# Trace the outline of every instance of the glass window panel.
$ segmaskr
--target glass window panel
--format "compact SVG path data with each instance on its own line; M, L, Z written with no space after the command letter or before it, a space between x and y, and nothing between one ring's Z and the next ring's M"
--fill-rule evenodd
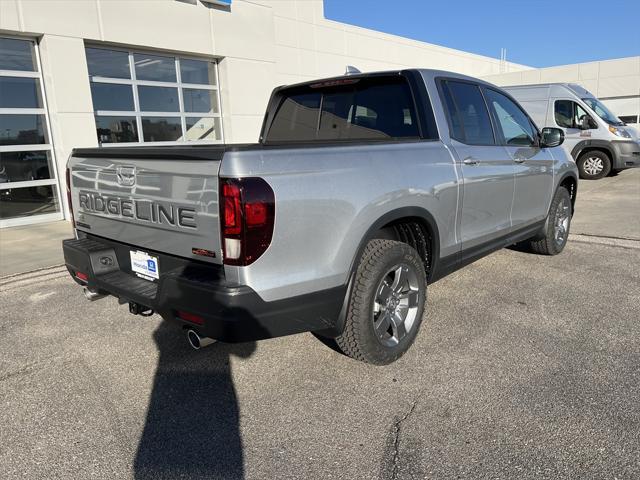
M474 145L491 145L495 144L491 122L487 108L479 88L477 85L462 82L450 81L448 84L451 93L454 98L464 137L464 143Z
M41 144L48 143L46 134L45 119L44 115L10 114L0 114L0 145L18 145Z
M138 91L140 107L141 111L158 112L179 112L179 107L178 92L177 88L167 87L139 86Z
M94 110L131 111L135 109L134 104L132 86L128 85L101 83L91 82L91 90Z
M498 128L502 131L503 137L507 145L516 146L532 146L536 144L537 133L534 129L529 119L519 106L502 94L491 89L485 89L486 96L490 104L493 108L498 121Z
M143 137L145 142L170 141L178 141L182 136L181 121L179 117L143 117L142 119Z
M129 56L127 52L94 48L85 48L89 73L91 76L98 76L116 78L130 79Z
M16 182L38 180L51 179L53 175L53 169L50 151L24 151L22 152L0 152L0 184L10 182Z
M42 108L42 100L40 91L39 80L34 78L4 77L0 77L0 108Z
M0 70L36 71L37 71L34 44L28 40L24 40L4 38L0 38Z
M217 103L217 96L216 91L199 89L183 89L183 94L184 108L186 112L211 113L219 113L219 109Z
M306 93L289 95L283 100L278 109L267 136L267 141L290 141L294 140L301 141L308 141L316 139L318 121L319 109L321 101L321 92L315 92L313 93Z
M172 57L167 57L154 55L140 54L134 54L134 61L136 72L136 78L139 80L161 81L168 82L176 82L176 76L175 59Z
M185 83L215 85L217 84L215 72L215 66L213 62L197 60L184 59L180 59L181 81Z
M186 132L185 139L188 141L200 140L217 141L222 141L222 131L220 118L206 117L202 118L194 117L186 117Z
M0 190L0 219L8 219L12 218L55 213L61 211L57 199L56 187L52 185L45 186L27 187L6 189Z
M112 116L95 116L96 123L97 135L99 143L110 143L137 142L139 141L136 118L134 117Z

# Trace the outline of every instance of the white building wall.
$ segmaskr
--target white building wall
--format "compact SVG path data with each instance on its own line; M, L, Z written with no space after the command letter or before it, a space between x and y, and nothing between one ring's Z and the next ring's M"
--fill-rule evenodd
M511 63L501 64L500 60L429 44L339 23L324 19L323 0L234 0L230 8L209 6L196 0L0 0L0 34L23 35L38 40L42 62L44 84L50 115L61 191L64 191L64 166L73 147L98 146L84 48L85 42L208 57L219 59L219 67L224 135L228 143L257 141L262 118L271 90L276 86L315 78L342 74L349 63L364 71L413 67L439 68L477 76L524 70L530 67Z
M626 58L561 66L512 72L501 74L484 76L485 80L500 86L561 82L580 84L600 99L615 113L620 116L631 115L640 116L640 56Z

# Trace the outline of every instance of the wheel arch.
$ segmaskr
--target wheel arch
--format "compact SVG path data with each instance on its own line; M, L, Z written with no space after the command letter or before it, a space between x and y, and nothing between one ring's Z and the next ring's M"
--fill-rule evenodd
M427 282L430 282L438 268L440 249L440 243L439 230L434 217L429 211L421 207L409 206L395 209L387 212L374 221L368 228L360 241L349 268L349 273L346 293L340 313L335 327L324 332L317 332L322 335L334 337L342 333L345 323L349 300L358 263L368 242L376 238L390 238L382 235L390 228L403 223L417 223L423 230L428 239L428 257L423 259L427 264Z
M593 151L598 151L606 154L609 158L613 167L615 163L615 152L608 141L600 140L584 140L575 145L571 152L572 157L577 161L583 154Z
M359 244L351 263L349 271L351 277L356 269L359 260L368 242L375 238L387 238L401 241L415 247L415 242L421 239L411 238L411 232L404 232L400 231L396 238L390 238L384 231L388 232L393 228L403 225L414 224L420 227L425 236L426 246L426 252L416 248L421 253L427 272L428 281L437 266L440 249L440 240L438 227L434 217L429 211L421 207L409 206L395 209L385 213L376 220L368 227ZM425 258L424 252L429 256Z

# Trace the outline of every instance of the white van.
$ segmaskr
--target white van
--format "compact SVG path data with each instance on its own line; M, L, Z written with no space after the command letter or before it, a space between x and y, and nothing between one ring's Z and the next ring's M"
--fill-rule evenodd
M610 173L633 167L640 166L640 136L637 130L626 125L592 94L579 85L565 83L531 85L501 87L520 103L539 127L560 127L565 133L564 149L575 159L582 179L599 179L606 176Z

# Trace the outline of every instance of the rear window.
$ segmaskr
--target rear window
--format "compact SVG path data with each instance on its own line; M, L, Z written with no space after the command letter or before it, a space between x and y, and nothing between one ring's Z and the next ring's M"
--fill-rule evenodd
M322 83L283 91L283 96L265 139L266 143L327 141L338 140L406 139L419 137L416 113L410 89L403 77L387 77L385 78L367 78L347 80L348 84L326 85Z

